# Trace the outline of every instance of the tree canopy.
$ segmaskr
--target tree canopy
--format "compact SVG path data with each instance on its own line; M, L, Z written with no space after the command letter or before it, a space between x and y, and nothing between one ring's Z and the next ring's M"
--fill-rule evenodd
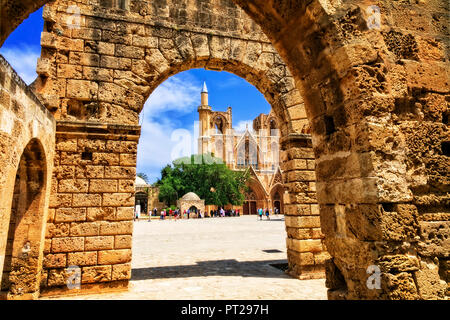
M181 158L174 161L162 169L161 174L161 179L157 181L156 185L159 186L159 200L164 202L169 205L176 204L176 200L189 192L195 192L201 199L205 199L205 204L223 206L228 204L237 205L242 205L245 199L245 193L247 189L246 183L250 176L248 171L233 171L228 168L220 158L216 158L210 155L192 155L194 156Z

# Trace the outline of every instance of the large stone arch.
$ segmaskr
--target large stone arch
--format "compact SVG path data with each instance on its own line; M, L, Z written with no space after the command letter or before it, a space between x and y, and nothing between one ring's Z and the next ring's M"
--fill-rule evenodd
M448 92L448 7L439 2L407 4L401 2L377 1L381 14L381 28L367 28L367 21L373 17L366 4L353 1L301 0L283 1L235 0L263 29L288 65L305 99L306 110L311 123L317 164L318 196L321 207L322 228L327 238L327 247L333 258L328 265L327 280L330 298L429 298L442 297L443 286L432 285L440 282L438 272L448 284L448 250L442 232L448 233L448 207L445 207L448 182L446 178L448 158L448 118L446 96ZM377 264L382 270L382 289L367 289L367 268L371 264ZM291 197L296 195L293 190L301 190L298 180L299 174L294 173L289 181ZM291 147L285 156L292 164L302 152L301 148ZM293 135L285 139L285 145L292 146L304 137ZM293 205L291 214L302 218L305 212ZM440 239L432 237L432 233L439 229ZM363 191L357 194L348 192L355 189ZM10 7L12 2L7 2L2 9ZM19 21L25 15L17 15ZM433 131L433 138L427 137Z
M43 292L51 294L66 288L67 266L74 265L81 267L81 288L104 288L114 286L127 286L130 273L132 223L133 185L136 169L136 150L140 132L138 117L146 99L157 86L169 77L179 72L194 68L228 71L244 78L264 94L274 111L283 136L302 131L308 125L301 98L287 67L258 26L230 1L185 1L188 5L186 21L175 12L183 6L178 1L166 1L162 7L145 6L151 2L143 2L148 14L140 14L146 10L116 11L100 7L95 1L78 4L80 15L74 19L80 23L75 27L69 23L75 21L66 14L73 3L65 0L57 0L44 8L44 30L41 41L42 51L37 68L39 76L32 86L57 119L56 151L58 162L54 171L51 209L56 211L54 218L49 220L46 239L53 244L46 252L45 272L47 279L43 283ZM296 263L304 265L302 278L323 277L324 258ZM213 20L224 16L224 10L236 22L229 25L218 23L205 24L199 14L205 14ZM323 250L322 239L315 239L313 245L317 258ZM286 174L304 170L293 163ZM127 239L116 245L115 237ZM98 239L107 239L108 244L99 243ZM54 257L66 257L65 262ZM307 250L296 246L294 250Z

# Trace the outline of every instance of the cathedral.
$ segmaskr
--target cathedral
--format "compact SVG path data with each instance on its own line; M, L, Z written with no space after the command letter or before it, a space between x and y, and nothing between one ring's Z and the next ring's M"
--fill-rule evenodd
M251 177L248 185L249 189L241 213L246 214L257 214L257 208L270 208L274 213L276 207L279 213L283 213L283 200L284 190L279 162L280 157L279 148L279 133L277 119L272 111L268 114L261 114L253 120L253 128L247 128L242 132L234 131L232 124L232 108L228 106L227 111L213 111L208 101L208 90L205 82L201 94L201 104L198 108L199 120L198 154L211 154L220 159L232 170L249 170Z

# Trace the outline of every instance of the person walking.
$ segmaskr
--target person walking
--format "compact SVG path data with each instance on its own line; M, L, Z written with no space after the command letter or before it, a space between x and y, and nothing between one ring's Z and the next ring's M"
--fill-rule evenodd
M260 220L261 221L262 220L263 210L264 209L260 208L259 207L258 212Z
M270 216L269 209L267 208L265 213L266 213L267 220L270 220Z

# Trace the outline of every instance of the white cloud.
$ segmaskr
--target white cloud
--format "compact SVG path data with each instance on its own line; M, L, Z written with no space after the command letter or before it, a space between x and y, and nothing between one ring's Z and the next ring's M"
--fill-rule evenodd
M16 71L19 75L25 82L28 85L32 83L37 77L36 71L37 61L40 56L40 48L35 48L25 45L21 45L20 47L16 47L0 48L0 52Z
M155 89L146 102L144 108L144 113L154 118L159 117L161 112L174 111L183 114L191 113L200 103L200 99L201 85L199 81L191 76L184 74L179 74L168 79Z

